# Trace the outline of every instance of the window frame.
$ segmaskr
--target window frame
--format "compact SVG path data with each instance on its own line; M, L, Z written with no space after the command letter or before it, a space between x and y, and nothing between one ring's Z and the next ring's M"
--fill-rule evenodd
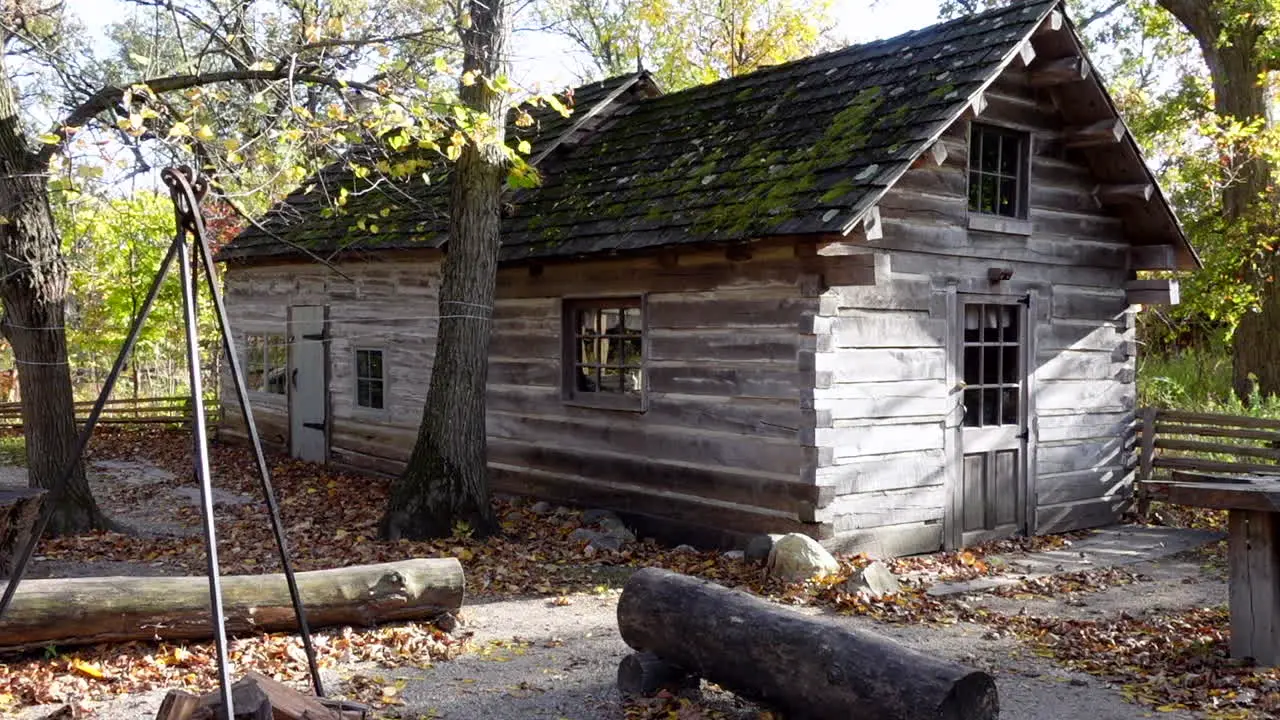
M362 346L352 346L351 350L353 403L352 407L361 414L376 415L386 415L389 410L389 380L388 361L389 353L385 347L360 345ZM378 380L382 383L382 407L377 408L360 404L360 383L362 379L359 367L359 356L360 352L378 352L381 357L381 376ZM362 378L366 380L371 380L374 378Z
M241 353L247 389L250 393L266 398L288 398L291 389L290 372L289 338L287 333L268 330L245 331L243 341L239 349ZM284 372L284 383L282 391L278 392L267 389L266 383L272 368L269 361L273 344L283 348L283 362L280 367ZM261 339L261 356L257 359L262 368L262 382L252 386L249 381L253 370L253 358L251 354L251 340L254 336Z
M564 405L642 413L648 410L648 383L649 334L647 296L643 294L628 295L571 297L562 298L560 303L561 325L561 398ZM640 313L640 359L637 368L640 373L640 389L636 395L578 391L576 384L576 371L580 365L577 361L577 350L576 313L584 309L622 309L638 308ZM618 367L632 367L624 364Z
M963 409L957 426L962 430L980 430L1006 428L1025 429L1032 413L1030 393L1033 360L1032 349L1034 326L1031 320L1031 305L1021 297L967 293L958 304L956 339L958 350L956 369L961 391L960 404ZM968 391L975 391L980 395L989 390L996 390L999 398L1007 389L1018 388L1015 422L986 423L982 411L985 407L985 399L978 409L977 424L968 424ZM980 377L981 382L972 385L964 379L969 365L966 351L971 348L976 350L980 358L979 373L985 368L984 349L993 347L1000 348L998 355L999 371L1004 368L1004 348L1016 347L1014 355L1017 368L1017 377L1012 381L1006 381L998 371L996 382L989 382ZM1012 327L1016 328L1016 336L1012 341L1004 337L993 340L982 336L981 314L988 307L1010 307L1014 309L1014 320ZM965 338L966 309L970 305L980 309L979 339L971 341ZM998 419L1004 420L1003 407L998 407Z
M1031 132L991 123L970 122L967 142L967 157L965 169L965 200L970 229L1030 235L1031 231L1029 202L1033 137ZM1005 137L1011 137L1017 139L1020 156L1016 166L1015 184L1017 196L1017 207L1013 215L985 212L972 206L970 196L975 174L1007 178L1011 177L1002 173L982 170L980 150L975 144L983 132ZM978 158L979 166L976 170L973 163Z

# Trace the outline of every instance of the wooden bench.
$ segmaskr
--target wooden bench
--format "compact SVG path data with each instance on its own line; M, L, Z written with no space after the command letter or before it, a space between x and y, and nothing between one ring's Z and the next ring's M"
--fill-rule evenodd
M1230 650L1233 657L1254 659L1257 664L1265 666L1280 666L1280 517L1280 475L1216 475L1187 471L1173 471L1169 479L1144 482L1149 497L1180 505L1228 510L1230 632Z
M12 561L28 541L43 504L46 491L42 489L26 488L0 488L0 577L8 577L12 569Z

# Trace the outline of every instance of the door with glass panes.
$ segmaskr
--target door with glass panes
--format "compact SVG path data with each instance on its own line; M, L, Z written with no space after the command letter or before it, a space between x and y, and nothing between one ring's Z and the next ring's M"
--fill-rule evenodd
M1026 409L1027 341L1030 331L1025 304L1013 297L960 295L961 331L958 344L957 372L963 383L963 416L959 430L962 462L955 508L959 544L965 546L1014 535L1025 528L1027 414Z

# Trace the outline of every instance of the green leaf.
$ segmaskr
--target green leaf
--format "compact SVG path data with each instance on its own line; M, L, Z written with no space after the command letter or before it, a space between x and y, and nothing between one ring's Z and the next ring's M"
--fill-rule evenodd
M36 137L41 143L53 145L59 144L62 140L61 136L51 133L45 133Z
M526 140L521 139L518 144L517 147L518 152L528 155L531 151L531 144Z

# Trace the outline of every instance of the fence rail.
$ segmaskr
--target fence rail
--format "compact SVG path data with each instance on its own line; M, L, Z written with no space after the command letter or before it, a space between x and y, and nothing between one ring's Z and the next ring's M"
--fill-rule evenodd
M1141 413L1138 425L1140 438L1139 471L1138 475L1140 510L1145 511L1148 501L1141 482L1168 478L1172 471L1206 472L1233 475L1280 475L1280 421L1243 416L1145 408Z
M98 422L105 424L176 424L188 422L192 416L190 398L186 396L169 397L127 398L107 400ZM22 420L20 403L0 403L0 427L21 427ZM86 421L95 401L81 401L75 403L75 414L78 422ZM207 403L207 410L215 411L217 407Z

